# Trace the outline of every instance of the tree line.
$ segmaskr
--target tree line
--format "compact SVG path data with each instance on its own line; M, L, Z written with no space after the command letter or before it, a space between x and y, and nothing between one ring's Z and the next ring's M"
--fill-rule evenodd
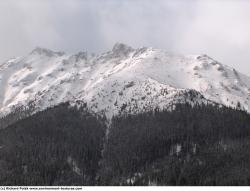
M156 109L149 112L133 115L124 115L113 117L110 128L105 125L106 119L95 116L84 107L77 108L65 103L51 108L47 109L27 118L21 120L0 131L0 185L250 185L250 116L245 111L216 105L200 105L176 104L173 110L162 110ZM106 137L107 127L109 133Z

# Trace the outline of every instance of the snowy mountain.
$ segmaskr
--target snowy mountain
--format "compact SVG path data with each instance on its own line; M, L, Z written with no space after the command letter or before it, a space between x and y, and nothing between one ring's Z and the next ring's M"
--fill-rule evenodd
M156 108L166 108L175 103L183 102L196 103L210 103L214 102L225 105L235 107L239 105L246 110L250 112L250 78L247 76L238 72L234 69L224 65L214 60L206 55L176 55L162 50L150 48L144 48L134 49L124 44L116 43L111 51L99 55L89 54L86 52L81 52L71 55L60 52L56 52L41 48L37 48L27 55L23 57L12 59L0 65L0 112L1 116L8 114L16 108L28 105L32 103L36 110L41 110L53 105L56 105L62 102L70 101L72 104L82 102L86 103L91 110L98 113L105 113L109 118L120 113L128 112L133 113L144 111Z

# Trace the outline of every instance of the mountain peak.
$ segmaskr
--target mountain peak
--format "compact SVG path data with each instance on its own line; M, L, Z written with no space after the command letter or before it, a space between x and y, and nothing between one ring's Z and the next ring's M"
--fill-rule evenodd
M130 52L134 50L133 48L125 44L121 43L117 42L119 43L115 43L115 45L113 47L112 52L117 56L127 56Z
M56 52L49 49L44 48L40 47L36 47L31 53L31 54L44 55L48 56L49 57L56 56L60 56L64 55L64 52Z

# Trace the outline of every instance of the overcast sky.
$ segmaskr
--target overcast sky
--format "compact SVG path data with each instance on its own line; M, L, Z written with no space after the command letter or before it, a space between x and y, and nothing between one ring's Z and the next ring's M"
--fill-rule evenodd
M0 0L0 61L2 62L10 57L23 55L31 51L34 47L39 46L55 50L65 51L71 53L86 50L97 53L111 49L115 42L121 42L136 47L147 46L164 49L168 51L187 54L199 54L204 53L216 59L224 64L232 66L244 73L250 75L250 1L246 0L153 0L45 0Z

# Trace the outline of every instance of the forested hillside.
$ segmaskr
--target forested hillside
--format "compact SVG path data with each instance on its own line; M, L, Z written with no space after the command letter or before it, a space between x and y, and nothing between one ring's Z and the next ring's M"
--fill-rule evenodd
M230 108L208 105L199 105L191 106L187 104L179 104L171 111L165 111L155 110L150 112L134 115L124 115L113 118L110 127L106 127L105 119L93 115L84 108L71 107L66 103L38 113L0 130L0 185L250 185L250 116L246 112ZM109 133L105 135L107 128Z
M171 112L167 111L154 111L137 115L132 115L124 117L114 118L109 137L104 155L103 170L103 177L106 184L145 185L246 185L250 185L250 116L245 112L224 107L212 106L204 106L177 105L175 109Z
M99 168L98 163L101 158L101 154L106 127L97 118L90 114L83 108L79 109L70 107L68 104L61 104L61 105L48 109L26 119L20 121L0 131L0 185L82 185L84 184L91 185L95 184L96 173Z

